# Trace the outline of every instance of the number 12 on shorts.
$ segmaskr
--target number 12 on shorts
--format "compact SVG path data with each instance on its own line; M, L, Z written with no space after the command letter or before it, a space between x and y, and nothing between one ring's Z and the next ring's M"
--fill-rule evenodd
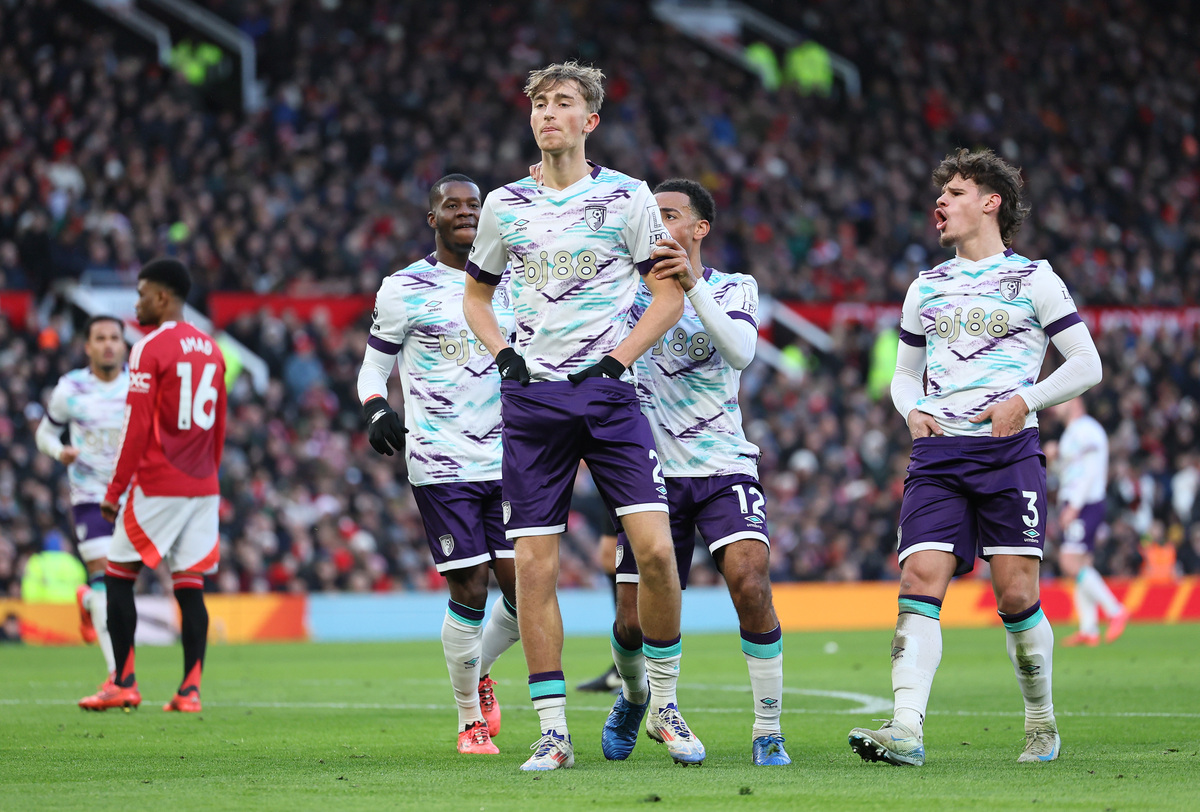
M740 511L744 514L752 513L765 520L765 516L763 512L763 507L765 503L765 498L761 492L754 486L746 486L742 484L736 484L730 487L738 495ZM752 505L748 498L748 494L753 500Z

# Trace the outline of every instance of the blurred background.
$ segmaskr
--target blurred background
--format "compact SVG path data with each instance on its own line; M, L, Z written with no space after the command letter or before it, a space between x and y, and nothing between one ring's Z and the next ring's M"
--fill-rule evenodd
M1200 450L1196 442L1200 380L1200 146L1196 133L1200 88L1197 5L1184 2L927 0L918 9L903 0L772 2L356 2L352 0L0 0L0 595L18 597L29 556L71 543L65 468L36 451L33 435L58 376L85 363L79 329L89 312L131 306L139 266L156 255L176 255L193 269L195 315L208 318L236 363L222 483L222 567L207 589L222 592L385 592L442 590L402 466L368 447L355 391L373 297L382 277L432 250L425 200L430 183L450 172L466 172L485 190L522 176L537 157L522 89L528 70L573 57L607 73L607 96L588 158L654 183L676 175L698 179L714 194L719 211L704 248L706 265L753 275L768 298L759 359L743 375L742 408L748 436L761 447L775 581L881 581L897 577L894 538L910 438L888 395L902 296L917 272L947 259L932 227L932 167L955 147L990 147L1023 169L1033 212L1014 245L1025 256L1048 258L1083 310L1102 354L1106 378L1085 399L1110 436L1109 539L1097 556L1102 574L1137 575L1153 545L1162 577L1200 572ZM600 505L582 470L563 555L563 586L608 587L595 558ZM716 582L709 555L700 547L692 583ZM1043 413L1043 443L1057 438L1063 427Z

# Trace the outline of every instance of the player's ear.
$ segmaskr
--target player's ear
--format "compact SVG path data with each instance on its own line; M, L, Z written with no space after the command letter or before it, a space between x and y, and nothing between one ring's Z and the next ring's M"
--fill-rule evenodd
M709 221L705 220L698 220L694 227L693 236L693 240L701 240L710 232L711 228Z
M432 228L436 228L436 216L434 211L428 211L427 214L427 224Z
M587 134L595 130L599 123L600 117L598 113L593 112L588 114L583 127L583 132Z
M992 192L986 195L983 206L983 210L985 214L991 214L999 209L1002 202L1002 198L1000 194L995 192Z

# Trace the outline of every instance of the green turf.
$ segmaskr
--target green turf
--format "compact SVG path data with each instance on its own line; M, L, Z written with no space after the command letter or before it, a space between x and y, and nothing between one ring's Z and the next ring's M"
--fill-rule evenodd
M138 650L139 680L145 703L137 712L84 713L73 702L94 688L101 671L97 649L0 647L0 805L1 809L257 809L391 809L454 810L650 808L688 810L717 809L1185 809L1200 805L1200 626L1135 626L1113 647L1057 650L1053 680L1064 752L1055 764L1017 765L1022 739L1021 703L1000 630L948 630L926 728L927 766L907 769L860 762L845 742L848 729L889 715L889 632L798 634L786 636L785 727L793 766L755 769L749 762L750 707L745 665L735 635L686 637L680 700L687 719L708 748L708 760L699 769L673 766L661 747L643 737L627 763L607 763L600 753L599 734L609 698L570 692L568 709L577 756L575 770L526 775L517 769L537 734L537 720L528 700L521 651L511 651L494 670L504 715L499 757L460 757L455 751L453 704L438 643L217 646L210 648L204 686L205 711L198 716L161 713L182 668L177 647ZM568 685L595 676L607 665L608 645L603 639L572 639L566 651Z

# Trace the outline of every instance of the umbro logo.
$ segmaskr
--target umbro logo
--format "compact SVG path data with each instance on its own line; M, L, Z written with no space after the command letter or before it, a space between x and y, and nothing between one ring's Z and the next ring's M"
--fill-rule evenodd
M464 665L468 668L474 668L478 664L480 657L476 657L464 662Z
M771 708L778 704L779 700L774 698L766 697L761 700L761 704L766 707Z
M1040 666L1035 664L1026 664L1020 666L1020 669L1030 675L1034 675L1040 670Z
M442 303L439 301L426 302L425 307L428 309L434 309L440 307Z

